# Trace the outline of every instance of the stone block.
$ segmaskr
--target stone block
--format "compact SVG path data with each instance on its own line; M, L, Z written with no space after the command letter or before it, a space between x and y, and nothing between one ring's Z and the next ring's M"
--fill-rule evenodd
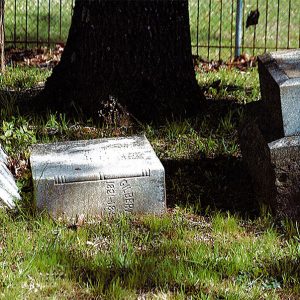
M96 216L106 213L112 214L119 213L154 213L159 214L164 212L166 208L165 191L165 176L164 169L147 139L143 136L136 136L132 137L61 142L52 144L40 144L33 146L30 158L37 209L48 211L53 217L60 217L73 218L77 215Z
M253 181L253 187L259 203L263 203L271 207L274 214L280 218L289 218L295 220L300 221L300 136L295 136L285 137L268 143L265 138L256 122L252 121L247 121L240 132L240 141L243 158L249 172Z
M300 50L284 50L286 51L271 52L258 57L258 63L261 91L262 98L269 115L269 120L265 120L272 129L273 127L275 132L280 132L279 136L290 136L300 134Z

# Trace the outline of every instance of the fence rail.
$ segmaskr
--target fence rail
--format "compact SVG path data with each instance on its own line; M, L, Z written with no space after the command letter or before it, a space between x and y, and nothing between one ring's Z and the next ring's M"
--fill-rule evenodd
M256 55L271 50L295 48L300 47L300 0L189 0L190 24L193 53L205 59L221 59L226 60L234 57L235 49L237 6L238 1L242 2L242 13L241 52L245 52L251 55ZM6 44L18 47L38 47L44 45L52 45L59 42L64 42L67 37L72 15L74 0L6 0L5 24ZM246 20L250 11L257 9L260 13L258 24L246 29Z

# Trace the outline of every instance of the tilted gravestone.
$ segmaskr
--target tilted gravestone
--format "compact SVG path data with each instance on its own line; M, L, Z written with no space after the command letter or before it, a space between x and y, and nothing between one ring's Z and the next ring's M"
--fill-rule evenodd
M283 218L287 217L300 221L300 50L286 50L263 55L258 57L260 82L261 88L262 100L250 106L244 122L240 130L240 142L244 162L245 161L254 184L254 188L259 202L264 203L270 206L277 216Z
M11 209L15 208L15 199L20 200L21 198L16 184L13 175L12 175L7 167L7 156L0 146L0 205L4 205L9 208Z
M101 139L63 142L51 144L40 144L33 146L30 159L37 207L41 210L45 210L55 217L73 218L77 215L96 216L105 213L113 214L118 213L163 213L166 207L165 192L165 176L164 169L147 139L143 136L133 136L135 137Z

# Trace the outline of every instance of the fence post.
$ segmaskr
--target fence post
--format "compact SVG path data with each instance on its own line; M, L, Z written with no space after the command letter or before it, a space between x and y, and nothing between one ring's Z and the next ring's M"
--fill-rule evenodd
M242 29L243 11L243 0L237 0L237 6L236 19L236 23L235 42L235 57L237 57L241 55L242 41L242 35L243 27Z

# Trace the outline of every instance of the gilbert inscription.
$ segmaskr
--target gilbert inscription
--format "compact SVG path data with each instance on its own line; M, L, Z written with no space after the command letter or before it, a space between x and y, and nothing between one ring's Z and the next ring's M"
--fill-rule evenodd
M123 193L124 205L124 211L127 212L132 212L134 207L134 194L131 186L126 179L123 179L120 183L121 188Z
M106 182L107 209L107 212L111 214L117 213L116 212L116 204L118 197L122 199L123 207L124 212L129 213L133 212L134 206L134 193L133 188L126 178L121 180L109 181Z

